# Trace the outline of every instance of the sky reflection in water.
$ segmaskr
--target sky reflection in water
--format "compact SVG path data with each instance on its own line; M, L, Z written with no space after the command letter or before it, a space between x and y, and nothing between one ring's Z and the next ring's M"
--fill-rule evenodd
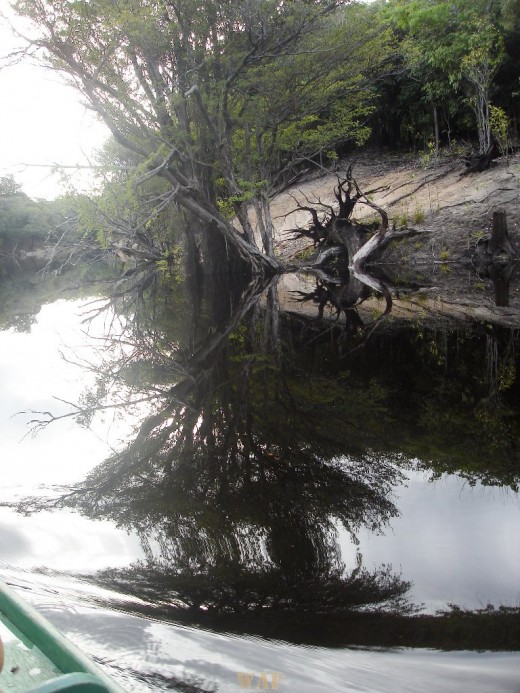
M365 564L391 563L401 568L405 577L413 582L412 592L415 602L424 602L429 611L444 608L448 602L467 608L478 608L490 603L497 605L515 605L520 602L520 535L519 531L520 509L518 494L508 488L472 487L459 477L446 475L438 482L430 482L428 473L412 472L407 486L398 489L400 516L391 522L392 529L379 537L362 530L359 537Z

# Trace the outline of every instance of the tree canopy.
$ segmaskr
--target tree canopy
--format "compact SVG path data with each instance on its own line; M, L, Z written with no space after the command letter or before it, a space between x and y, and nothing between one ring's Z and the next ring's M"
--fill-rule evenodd
M59 202L49 202L45 200L33 200L24 193L21 186L11 174L0 178L0 257L20 251L31 251L42 244L65 218L63 205Z
M370 133L365 124L371 109L372 92L363 75L373 69L381 52L381 30L358 18L368 11L360 5L353 9L341 1L280 3L276 0L252 0L224 4L211 1L146 2L134 0L121 6L106 0L66 2L59 0L17 1L15 10L33 20L36 30L32 43L47 64L65 73L109 127L115 139L138 158L133 184L138 186L156 174L169 182L171 200L205 223L213 225L254 266L278 266L272 254L272 229L267 202L270 195L302 172L306 162L348 141L364 142ZM245 207L254 201L262 239L255 238ZM230 213L237 216L241 226L240 233L229 221Z
M405 83L415 82L419 88L425 102L434 109L436 150L439 146L439 131L438 112L444 108L446 118L451 114L464 112L464 106L472 110L478 138L480 151L485 151L491 143L490 104L499 91L494 81L501 66L511 62L510 38L517 30L519 16L517 3L507 0L495 2L460 0L390 0L381 4L380 17L383 22L388 22L394 32L397 50L401 55L406 73Z
M133 246L157 261L171 252L179 225L210 263L214 249L213 238L218 237L257 273L281 268L273 250L273 225L268 201L280 190L362 144L415 147L438 153L443 143L452 145L455 139L478 139L480 152L488 149L494 137L504 148L517 127L520 106L518 41L520 22L517 0L441 0L386 0L368 4L343 0L243 0L226 4L211 0L131 0L124 4L103 0L16 0L14 9L34 23L27 50L53 69L61 71L113 133L112 160L105 151L105 163L113 169L105 178L105 197L94 200L98 213L93 224L105 237L123 225L112 220L129 218L126 236ZM195 244L194 237L204 230L204 240Z

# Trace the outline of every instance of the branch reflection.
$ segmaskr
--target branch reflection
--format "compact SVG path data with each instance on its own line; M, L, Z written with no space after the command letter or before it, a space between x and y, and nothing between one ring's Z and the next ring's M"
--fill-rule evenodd
M110 520L139 536L146 558L125 568L102 571L87 578L136 598L135 609L183 622L308 642L389 644L390 634L407 633L407 642L416 642L426 624L409 618L419 609L408 598L411 585L386 564L368 571L358 548L342 554L340 538L347 535L354 548L361 528L380 534L398 514L392 491L405 481L406 461L421 451L432 451L439 434L435 411L446 413L447 401L439 382L449 382L450 393L458 399L458 355L464 351L458 336L454 364L446 337L444 359L417 330L389 349L387 333L368 343L365 330L349 330L351 360L347 362L337 348L346 331L335 337L328 327L320 332L315 319L291 315L280 308L275 283L227 292L223 306L221 288L212 283L194 301L185 287L169 295L156 291L141 295L144 310L136 312L108 351L109 357L99 369L96 390L85 397L81 415L94 414L116 389L119 397L149 396L150 407L128 445L94 469L84 482L53 499L27 499L20 509L30 512L57 507L75 509L90 518ZM433 476L463 463L450 442L429 463ZM411 400L403 388L419 394L434 381L440 390L423 401ZM371 372L355 366L377 349L377 368ZM349 300L340 306L347 314L357 306ZM335 297L348 295L349 287L338 287ZM440 636L435 624L429 643ZM471 416L458 405L458 417ZM490 474L473 468L467 474Z

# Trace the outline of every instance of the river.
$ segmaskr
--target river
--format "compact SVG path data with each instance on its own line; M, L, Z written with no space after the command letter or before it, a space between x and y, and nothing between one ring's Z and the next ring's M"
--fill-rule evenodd
M520 598L519 338L516 331L480 323L368 318L348 310L337 323L316 297L324 292L311 277L291 283L224 292L212 285L199 295L192 287L157 276L141 293L107 301L99 292L65 297L52 282L38 301L21 300L38 290L29 281L5 302L0 324L0 460L0 574L129 691L238 691L248 688L319 693L323 691L520 691L518 623Z

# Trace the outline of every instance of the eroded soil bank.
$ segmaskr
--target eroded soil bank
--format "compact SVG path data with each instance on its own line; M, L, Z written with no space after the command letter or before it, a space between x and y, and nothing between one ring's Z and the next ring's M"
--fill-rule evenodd
M447 159L425 167L417 158L398 156L370 157L366 155L354 163L354 175L363 191L378 189L370 198L387 210L391 223L398 229L415 229L417 233L390 244L372 264L371 271L387 281L391 287L401 289L394 303L392 315L404 318L424 315L471 319L512 326L520 325L520 154L515 154L507 160L501 159L487 172L461 176L465 166L460 159ZM306 181L276 198L272 205L272 214L277 226L276 250L284 260L305 259L312 251L312 244L306 239L294 240L288 230L308 225L311 216L305 211L294 211L298 204L308 206L319 201L332 206L335 202L333 189L337 181L337 174L328 174ZM489 261L485 256L486 241L490 235L493 212L506 211L509 232L516 256L508 266L505 280L489 269ZM359 205L354 217L373 217L373 210ZM377 314L378 299L364 303L363 309ZM339 166L338 175L342 174L345 167Z

